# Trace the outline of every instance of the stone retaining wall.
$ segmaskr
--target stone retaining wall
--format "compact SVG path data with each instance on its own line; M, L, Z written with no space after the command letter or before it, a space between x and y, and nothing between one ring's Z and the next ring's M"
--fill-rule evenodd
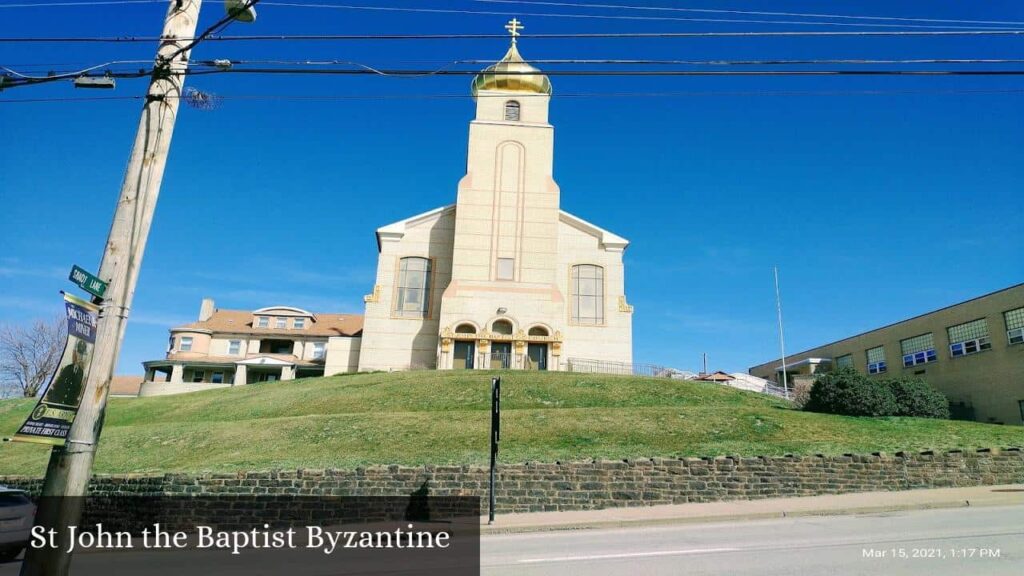
M1024 483L1024 452L1019 448L992 450L830 456L732 457L512 464L499 466L497 489L497 512L565 511L634 506L945 487ZM408 496L426 487L429 495L479 496L486 510L488 469L475 466L401 466L391 465L342 470L280 470L264 472L145 475L96 475L91 484L91 494L218 494L371 495ZM24 477L0 477L0 483L38 492L42 480Z

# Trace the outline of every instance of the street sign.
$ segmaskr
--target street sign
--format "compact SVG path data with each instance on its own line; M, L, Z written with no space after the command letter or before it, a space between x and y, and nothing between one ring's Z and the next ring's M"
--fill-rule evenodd
M74 264L68 279L87 292L98 298L102 299L109 285L97 277L78 266Z

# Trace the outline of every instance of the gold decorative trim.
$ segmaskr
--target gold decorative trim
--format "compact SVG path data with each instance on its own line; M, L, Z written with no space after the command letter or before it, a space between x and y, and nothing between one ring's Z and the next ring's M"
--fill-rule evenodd
M620 295L618 299L618 308L620 312L629 313L633 313L634 307L628 304L625 295Z
M381 287L380 285L375 285L372 293L364 296L364 303L377 303L380 301Z

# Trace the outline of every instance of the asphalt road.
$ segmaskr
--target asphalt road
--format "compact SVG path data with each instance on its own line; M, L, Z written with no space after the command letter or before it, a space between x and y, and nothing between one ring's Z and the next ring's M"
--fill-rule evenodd
M1024 506L1010 506L883 513L849 516L814 517L602 530L587 530L484 536L482 543L482 572L485 576L596 575L652 576L657 575L759 575L869 575L988 576L1024 574Z

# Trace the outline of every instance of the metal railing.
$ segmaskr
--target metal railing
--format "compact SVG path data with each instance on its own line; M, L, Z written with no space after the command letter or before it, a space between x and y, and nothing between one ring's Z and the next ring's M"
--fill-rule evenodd
M644 376L669 378L679 372L660 365L629 363L589 359L569 358L562 364L563 370L568 372Z

